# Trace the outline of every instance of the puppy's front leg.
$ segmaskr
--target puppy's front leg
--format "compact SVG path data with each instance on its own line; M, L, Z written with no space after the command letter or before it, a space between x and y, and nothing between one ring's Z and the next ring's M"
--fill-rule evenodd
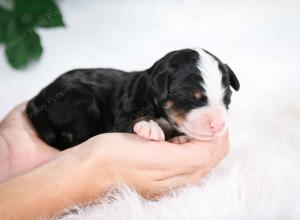
M161 141L163 141L165 140L165 136L163 131L159 125L158 124L158 123L152 120L148 121L142 120L144 121L140 121L135 124L133 129L136 134L146 139Z

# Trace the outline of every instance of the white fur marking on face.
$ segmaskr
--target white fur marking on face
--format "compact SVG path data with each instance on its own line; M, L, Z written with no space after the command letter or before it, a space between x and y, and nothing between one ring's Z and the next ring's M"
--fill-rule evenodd
M202 86L203 86L206 92L206 95L208 99L208 104L211 105L218 105L223 104L224 89L222 86L222 74L220 73L218 60L216 62L215 58L210 55L203 50L199 48L198 52L200 56L200 60L198 66L198 67L201 71L204 82Z

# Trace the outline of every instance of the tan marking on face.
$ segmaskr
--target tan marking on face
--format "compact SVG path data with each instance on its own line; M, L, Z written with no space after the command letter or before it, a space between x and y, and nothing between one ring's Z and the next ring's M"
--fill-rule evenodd
M174 102L170 100L167 100L164 105L165 110L166 109L170 109L174 104Z
M186 112L182 110L175 110L171 112L170 115L171 119L179 125L183 124L186 120Z

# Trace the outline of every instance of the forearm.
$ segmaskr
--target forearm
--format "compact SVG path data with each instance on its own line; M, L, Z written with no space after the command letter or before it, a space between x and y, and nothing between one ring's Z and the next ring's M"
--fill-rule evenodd
M51 217L62 212L73 204L79 205L91 201L107 189L107 187L98 183L97 188L90 179L91 175L92 165L90 161L79 158L71 154L64 152L57 158L29 172L0 185L0 215L2 220L9 220L20 219L24 220L29 219L37 219L40 217L46 216Z

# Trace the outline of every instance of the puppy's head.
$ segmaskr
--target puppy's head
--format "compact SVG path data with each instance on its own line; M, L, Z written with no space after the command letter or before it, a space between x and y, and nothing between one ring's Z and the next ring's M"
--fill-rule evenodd
M217 57L205 50L201 49L198 50L185 49L171 52L154 64L149 71L149 75L153 83L153 90L158 98L159 102L168 118L180 132L184 133L190 137L201 140L211 140L224 134L228 126L227 113L231 99L232 89L238 91L240 86L237 78L229 66L221 62Z

